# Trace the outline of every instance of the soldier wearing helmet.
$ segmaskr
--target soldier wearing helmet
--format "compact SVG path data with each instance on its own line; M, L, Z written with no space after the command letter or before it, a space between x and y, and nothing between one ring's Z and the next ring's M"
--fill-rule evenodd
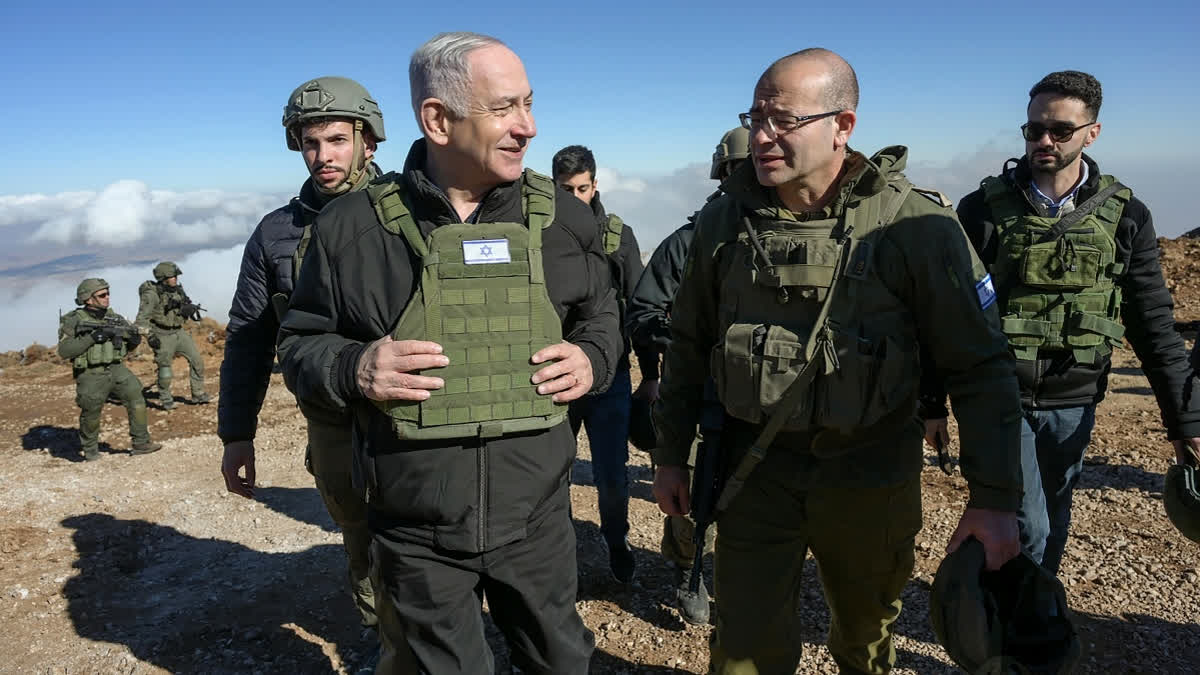
M140 303L136 323L139 328L149 334L147 341L155 355L160 404L165 411L176 407L171 391L173 376L172 363L176 356L183 355L189 364L189 380L192 403L203 404L211 400L204 388L204 362L189 331L185 329L186 322L199 320L202 308L188 297L178 279L183 271L172 261L162 261L153 268L154 281L144 281L139 288Z
M218 409L218 434L225 446L222 473L229 491L252 498L255 484L255 437L258 417L272 372L276 336L310 239L313 221L322 208L337 197L363 189L380 171L372 161L378 143L386 139L381 109L363 85L343 77L318 77L298 86L286 100L282 121L287 149L299 151L309 174L294 199L264 217L247 241L227 327ZM350 423L347 410L318 408L299 401L307 422L308 440L305 461L333 519L340 526L349 560L350 589L363 626L375 626L374 595L369 577L368 536L364 498L352 487Z
M116 393L127 412L132 446L131 455L149 454L162 448L161 444L152 442L148 432L146 407L139 381L123 363L124 357L140 343L140 333L122 317L110 308L109 284L102 278L87 278L77 286L75 301L80 307L60 318L58 354L71 362L76 386L76 403L80 407L79 436L84 459L89 462L99 459L99 432L102 408L110 393Z
M631 439L637 447L648 452L654 447L654 434L650 416L650 405L657 399L660 375L660 358L670 341L670 314L674 296L683 275L684 265L694 233L695 219L694 213L684 225L665 238L654 251L636 286L628 307L625 325L638 352L642 381L633 395L633 413L631 417ZM693 520L685 516L664 516L661 552L676 571L677 603L681 616L690 623L704 625L709 619L708 595L702 583L698 599L684 592L695 553ZM749 157L749 132L739 125L723 134L712 156L710 178L721 182ZM713 530L709 529L704 546L711 548ZM719 189L707 198L709 202L721 193ZM688 464L693 466L695 448Z

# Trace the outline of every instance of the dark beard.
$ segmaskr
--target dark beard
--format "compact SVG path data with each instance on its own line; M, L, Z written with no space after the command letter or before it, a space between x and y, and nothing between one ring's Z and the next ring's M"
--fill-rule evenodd
M1069 155L1065 155L1055 152L1053 153L1055 159L1053 163L1049 165L1043 164L1037 164L1032 161L1029 162L1031 171L1036 174L1047 174L1051 175L1056 174L1072 164L1079 157L1082 152L1083 147L1081 147Z

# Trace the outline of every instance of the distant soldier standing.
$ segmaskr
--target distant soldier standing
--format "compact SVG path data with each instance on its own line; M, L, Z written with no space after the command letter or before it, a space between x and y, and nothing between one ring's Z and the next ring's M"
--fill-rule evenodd
M264 217L246 244L228 322L218 407L218 434L225 446L222 470L228 491L253 498L256 474L254 441L258 418L270 380L277 334L312 234L313 221L324 206L339 197L364 189L380 172L372 160L378 144L386 139L380 107L360 83L341 77L320 77L306 82L292 92L284 108L283 119L287 148L300 153L309 175L292 201ZM370 533L367 527L367 504L352 482L352 449L349 412L344 408L326 409L298 400L307 424L306 464L333 520L341 527L344 547L349 557L349 584L364 627L377 625L374 594L369 576Z
M178 281L181 270L174 262L164 261L153 267L154 282L147 280L139 287L140 303L136 324L140 329L149 333L147 342L153 350L158 370L157 377L161 407L170 411L175 405L171 392L171 384L173 376L172 363L176 355L183 355L189 364L192 403L206 404L211 398L204 390L204 363L189 332L183 328L187 320L198 321L200 317L200 307L189 299Z
M147 427L147 413L140 382L122 362L127 353L139 344L141 338L137 330L122 317L110 308L109 284L101 278L87 278L78 285L75 303L82 306L60 318L58 354L71 361L76 385L76 403L80 407L79 430L80 443L85 460L92 461L99 459L98 447L101 412L110 393L116 392L127 412L132 442L131 455L149 454L162 448L161 444L151 442Z

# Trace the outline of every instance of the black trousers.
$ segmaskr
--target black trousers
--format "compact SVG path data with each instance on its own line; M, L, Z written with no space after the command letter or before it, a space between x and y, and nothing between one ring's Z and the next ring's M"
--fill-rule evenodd
M372 546L372 572L375 581L376 605L383 650L376 674L493 674L494 658L485 637L481 603L486 597L490 613L507 640L513 664L528 674L566 675L587 673L594 640L575 609L577 581L574 531L569 516L569 488L564 484L531 526L527 538L481 554L468 554L435 549L423 544L399 541L376 532Z

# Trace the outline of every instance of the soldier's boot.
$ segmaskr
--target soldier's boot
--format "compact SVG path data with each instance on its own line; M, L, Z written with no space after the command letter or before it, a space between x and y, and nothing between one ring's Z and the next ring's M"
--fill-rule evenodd
M690 578L692 574L692 570L677 566L674 566L676 578L676 605L683 620L694 625L707 625L710 618L710 599L702 571L698 569L695 573L698 578L697 590L693 592L690 587Z
M161 406L164 410L170 410L174 408L175 404L171 392L171 384L173 376L173 369L169 366L158 368L158 377L159 399Z
M134 444L130 452L131 455L143 455L153 453L159 450L163 447L161 443L153 442L149 442L142 444Z
M85 461L95 461L100 459L100 454L97 447L91 447L83 449L83 454Z
M210 395L206 392L202 392L199 394L193 394L192 399L193 404L204 404L208 403L212 400Z

